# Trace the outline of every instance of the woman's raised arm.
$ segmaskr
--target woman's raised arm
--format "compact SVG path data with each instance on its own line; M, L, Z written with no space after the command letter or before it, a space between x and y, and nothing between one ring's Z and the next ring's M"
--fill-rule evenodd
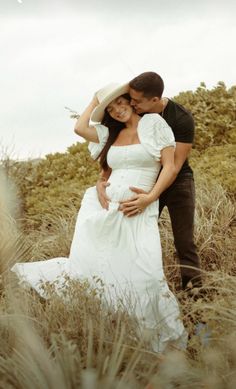
M82 137L86 140L90 142L99 143L98 135L94 126L90 126L89 123L90 117L92 113L95 108L99 103L98 99L97 99L96 95L95 95L90 103L84 111L80 116L76 123L74 128L74 132Z

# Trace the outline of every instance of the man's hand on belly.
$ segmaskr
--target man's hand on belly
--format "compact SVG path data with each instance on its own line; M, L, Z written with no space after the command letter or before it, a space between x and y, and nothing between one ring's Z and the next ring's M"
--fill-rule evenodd
M129 216L134 216L141 213L151 202L148 196L148 192L145 191L141 189L133 187L130 187L130 190L137 194L135 196L131 198L126 200L120 201L120 205L119 210L123 212L126 216L131 217Z

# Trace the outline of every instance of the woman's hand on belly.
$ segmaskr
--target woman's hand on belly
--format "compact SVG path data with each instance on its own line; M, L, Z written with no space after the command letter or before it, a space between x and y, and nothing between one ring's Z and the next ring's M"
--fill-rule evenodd
M133 187L130 187L130 190L135 193L137 194L128 200L120 201L120 205L119 210L123 212L128 217L136 215L144 211L145 208L153 202L153 200L149 194L149 193L141 189Z
M109 206L110 199L107 195L106 193L106 189L110 184L109 182L105 181L98 181L96 185L96 187L98 199L100 203L103 208L108 210Z

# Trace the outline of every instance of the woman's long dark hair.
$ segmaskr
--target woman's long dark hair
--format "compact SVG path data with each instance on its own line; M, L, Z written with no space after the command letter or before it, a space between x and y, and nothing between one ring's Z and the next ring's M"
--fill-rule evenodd
M109 168L107 162L107 154L112 144L114 143L118 136L121 130L125 128L125 127L124 123L122 123L112 118L107 111L105 109L105 113L101 123L107 127L108 127L109 133L108 139L103 149L97 158L98 159L102 169L106 171ZM128 93L121 96L119 97L122 97L126 99L126 100L130 102L131 98L129 94Z

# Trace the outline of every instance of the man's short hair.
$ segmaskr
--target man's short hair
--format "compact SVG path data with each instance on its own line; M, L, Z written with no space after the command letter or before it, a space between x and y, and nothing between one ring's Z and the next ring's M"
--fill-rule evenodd
M153 72L144 72L136 77L132 80L129 83L130 88L131 88L139 92L142 92L144 97L150 98L153 97L157 97L161 98L164 88L164 83L161 77L157 73Z

